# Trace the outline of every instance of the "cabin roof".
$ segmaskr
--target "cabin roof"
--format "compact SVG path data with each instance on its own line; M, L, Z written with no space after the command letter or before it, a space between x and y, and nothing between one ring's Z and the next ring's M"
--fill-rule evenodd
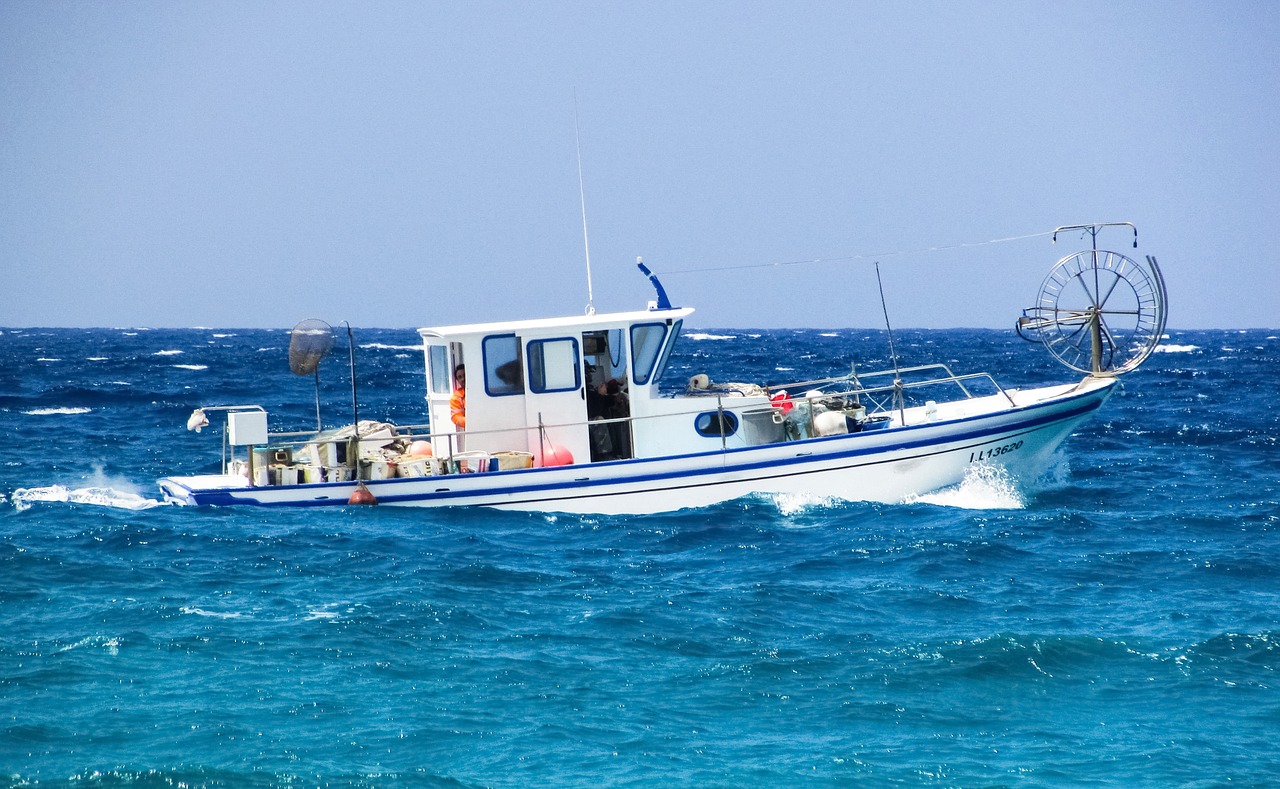
M455 337L482 334L488 335L495 334L518 333L522 331L537 332L559 330L590 330L627 325L683 319L694 312L694 307L682 307L667 309L640 310L626 312L598 313L589 315L483 323L421 328L417 332L423 337Z

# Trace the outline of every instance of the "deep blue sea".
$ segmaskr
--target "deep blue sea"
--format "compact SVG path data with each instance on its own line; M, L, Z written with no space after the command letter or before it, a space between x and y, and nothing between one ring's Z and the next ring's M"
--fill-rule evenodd
M304 429L314 422L313 380L288 373L286 330L3 329L0 349L0 785L169 787L312 786L514 787L1037 786L1278 786L1280 771L1280 331L1170 331L1164 345L1063 448L1052 472L1028 490L983 478L917 502L887 505L756 497L662 516L597 517L375 507L322 511L156 507L160 475L217 470L219 431L187 432L186 419L196 405L259 403L271 411L272 429ZM667 377L678 386L696 371L720 380L776 382L886 365L883 332L706 330L687 335ZM993 371L1007 387L1068 380L1076 376L1008 331L898 331L902 361ZM422 358L414 330L359 330L356 335L361 417L424 422ZM333 427L351 419L345 337L321 368L324 421Z

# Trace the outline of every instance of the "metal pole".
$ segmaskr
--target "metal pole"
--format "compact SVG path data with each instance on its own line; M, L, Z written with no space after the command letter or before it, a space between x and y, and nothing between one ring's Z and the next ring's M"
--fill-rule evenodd
M317 432L322 430L320 403L319 381L318 372L318 362L314 373L315 379L315 399L317 423Z
M1090 312L1089 323L1091 338L1092 368L1093 374L1098 376L1102 371L1102 352L1101 317L1098 307L1093 307Z
M353 434L349 445L347 462L356 473L352 476L358 476L359 462L358 458L360 445L357 388L354 339L350 323L345 321L349 340L349 358L351 378L351 386L353 406Z

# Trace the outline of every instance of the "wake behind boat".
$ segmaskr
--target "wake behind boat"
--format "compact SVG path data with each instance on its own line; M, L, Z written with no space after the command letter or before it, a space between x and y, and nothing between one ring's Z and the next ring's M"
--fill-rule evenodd
M1093 249L1061 259L1047 277L1034 307L1025 310L1017 331L1086 376L1077 382L1027 389L1005 388L988 372L955 373L943 364L844 374L783 384L717 383L697 374L678 396L661 393L658 387L691 308L672 306L659 280L640 264L658 294L645 310L420 329L426 375L428 424L403 426L358 420L342 430L311 433L269 433L267 411L256 405L206 407L193 413L189 428L207 425L209 411L226 414L221 474L165 477L158 482L167 501L187 505L315 506L372 503L409 506L485 506L518 510L611 514L660 512L707 505L754 493L893 502L956 485L977 464L1001 467L1024 479L1041 473L1062 441L1107 400L1119 374L1134 369L1153 351L1164 329L1166 295L1158 265L1096 248L1100 225L1061 227L1091 233ZM333 342L326 325L299 324L290 350L296 373L309 374Z

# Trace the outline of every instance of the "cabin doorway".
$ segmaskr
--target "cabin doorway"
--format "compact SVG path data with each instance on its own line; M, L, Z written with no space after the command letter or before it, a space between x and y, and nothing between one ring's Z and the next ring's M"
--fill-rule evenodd
M582 338L585 377L584 395L590 440L592 462L632 458L632 441L627 382L627 356L623 329L610 329L584 332Z
M463 428L455 423L453 416L454 394L457 387L456 370L464 365L463 349L461 344L456 342L445 343L428 341L425 346L428 378L427 385L428 416L433 436L433 451L439 456L450 456L455 452L463 450ZM461 404L465 415L465 393Z

